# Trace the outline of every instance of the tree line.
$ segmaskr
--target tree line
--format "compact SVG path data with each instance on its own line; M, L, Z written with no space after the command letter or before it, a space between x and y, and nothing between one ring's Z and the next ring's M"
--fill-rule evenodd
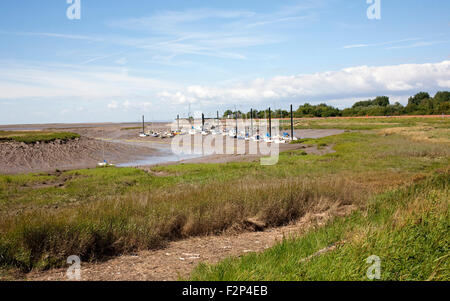
M374 99L356 102L351 108L340 109L323 103L316 105L312 105L308 103L301 105L293 113L294 117L298 118L305 117L331 117L374 116L388 116L411 115L433 115L450 114L450 92L446 91L441 91L436 93L433 98L426 92L420 92L408 99L408 104L404 106L398 102L391 104L388 96L379 96ZM290 113L286 110L277 109L271 112L272 118L288 118ZM269 113L268 109L263 111L253 110L253 118L264 118L268 117ZM224 112L223 118L234 117L235 111L229 110ZM237 111L238 117L250 118L250 112L245 113Z

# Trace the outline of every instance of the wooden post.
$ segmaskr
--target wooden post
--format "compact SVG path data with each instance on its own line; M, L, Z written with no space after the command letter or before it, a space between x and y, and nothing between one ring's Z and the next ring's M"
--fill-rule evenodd
M202 115L202 131L204 131L205 118L203 112Z
M269 138L272 138L272 133L271 118L271 109L269 106Z

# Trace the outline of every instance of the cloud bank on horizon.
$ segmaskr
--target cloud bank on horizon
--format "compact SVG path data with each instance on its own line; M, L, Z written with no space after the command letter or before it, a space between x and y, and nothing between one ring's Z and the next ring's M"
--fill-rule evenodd
M151 78L132 76L122 69L94 71L89 68L82 68L68 72L57 68L44 70L28 66L4 68L0 66L0 100L35 99L59 100L60 99L108 101L107 108L111 110L138 108L146 108L160 104L183 107L189 104L210 108L239 105L260 106L274 104L286 106L291 102L300 99L314 103L322 102L328 100L341 106L350 105L354 100L376 95L408 96L419 91L450 90L450 60L437 63L393 65L389 66L361 66L346 68L340 70L287 76L276 76L266 79L260 78L249 81L217 86L195 85L184 87L175 83L166 82Z
M368 20L366 16L367 1L321 0L290 0L282 4L271 1L230 1L199 5L187 2L137 1L132 4L100 0L95 2L82 1L82 19L75 22L65 19L65 0L57 5L33 3L29 12L10 2L0 4L0 37L4 43L0 44L0 123L126 121L137 120L140 114L149 114L153 120L170 120L179 113L186 114L188 104L196 111L213 112L236 106L244 110L253 107L299 105L305 102L316 103L325 102L342 108L356 101L380 95L391 96L393 101L405 102L407 97L420 91L435 92L450 89L449 24L445 13L450 6L446 0L426 4L418 0L383 2L382 20ZM426 24L417 24L416 15L427 20ZM106 4L109 8L108 15L102 10ZM39 12L30 19L31 11ZM22 26L16 26L22 20Z

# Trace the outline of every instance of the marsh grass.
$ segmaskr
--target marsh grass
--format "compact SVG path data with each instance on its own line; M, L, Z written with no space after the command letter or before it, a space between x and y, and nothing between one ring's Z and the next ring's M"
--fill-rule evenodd
M253 216L269 227L284 225L302 216L313 208L315 203L322 202L350 204L358 202L360 190L343 180L334 178L325 180L285 180L261 182L255 180L231 182L224 186L182 186L172 192L160 190L151 193L145 192L108 201L83 204L74 208L51 211L43 209L35 210L16 216L6 217L0 224L0 230L3 235L0 241L0 251L2 264L16 266L27 272L33 268L46 268L57 265L70 255L77 254L86 262L128 252L138 249L152 249L161 247L168 241L196 235L215 234L231 228L238 230L246 230L245 220Z
M39 142L45 142L43 143L52 142L58 140L65 141L72 140L80 137L80 135L74 133L66 132L57 132L35 131L0 131L0 142L5 141L9 141L22 142L28 144L33 144Z
M126 127L119 129L122 131L133 130L137 130L142 129L142 126L138 126L134 127Z
M296 119L294 125L295 129L333 129L356 130L368 130L392 128L401 128L417 126L430 125L436 128L450 128L450 118L446 117L425 118L421 117L399 118L382 118L346 118L342 119L328 118L314 119L308 118ZM288 128L287 126L283 128Z
M238 258L229 258L216 265L200 264L192 274L191 280L215 281L234 280L232 281L315 280L368 280L365 273L370 265L365 262L370 255L378 255L381 260L381 280L450 280L450 262L448 258L450 251L450 239L448 235L450 214L448 201L450 197L449 191L450 175L448 170L441 174L407 187L384 193L371 199L366 210L354 212L351 216L334 220L323 227L311 231L304 236L287 238L275 246L260 254L251 254ZM317 255L317 252L333 245L338 247Z

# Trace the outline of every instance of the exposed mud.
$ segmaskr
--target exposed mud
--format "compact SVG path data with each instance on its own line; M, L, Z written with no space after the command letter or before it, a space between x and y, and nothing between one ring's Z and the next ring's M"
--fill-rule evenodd
M0 143L0 174L9 174L33 172L45 172L59 170L63 170L94 167L100 162L106 160L112 164L116 164L127 161L157 154L157 150L148 147L128 145L119 143L113 143L87 138L82 138L66 141L56 141L48 143L39 143L32 145L15 142L4 142Z

